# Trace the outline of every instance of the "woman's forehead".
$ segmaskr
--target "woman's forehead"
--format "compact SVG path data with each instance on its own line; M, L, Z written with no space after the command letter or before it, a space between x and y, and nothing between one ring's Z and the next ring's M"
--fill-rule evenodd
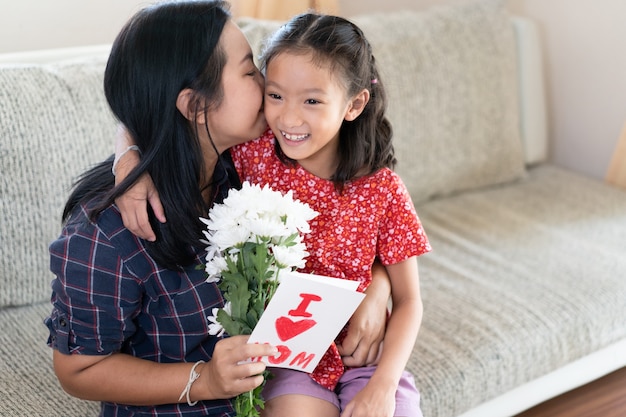
M225 26L220 37L220 43L227 57L231 64L239 65L241 63L249 60L252 56L251 48L245 36L239 27L230 19Z

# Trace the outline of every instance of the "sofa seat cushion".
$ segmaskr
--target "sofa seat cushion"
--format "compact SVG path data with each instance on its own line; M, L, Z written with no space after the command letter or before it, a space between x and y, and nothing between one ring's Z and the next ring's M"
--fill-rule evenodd
M530 170L528 179L515 184L472 192L419 205L417 209L433 248L432 252L419 258L419 266L425 309L423 322L409 367L414 372L422 397L424 414L433 417L456 416L476 406L578 359L626 338L626 258L623 253L626 246L626 192L553 166L542 166Z
M66 394L61 388L52 368L52 350L45 344L49 333L42 320L50 313L51 307L49 301L28 306L0 309L0 380L0 416L41 416L52 417L97 416L100 408L99 403L79 400Z

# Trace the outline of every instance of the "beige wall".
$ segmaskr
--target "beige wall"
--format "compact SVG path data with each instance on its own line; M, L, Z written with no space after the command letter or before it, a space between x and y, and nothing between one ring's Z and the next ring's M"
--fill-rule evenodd
M42 49L110 43L128 18L143 5L151 3L150 1L126 0L0 0L0 53Z
M535 19L539 24L545 48L545 65L551 142L550 146L551 158L559 164L598 178L603 178L620 132L626 120L626 35L626 0L509 0L509 8L515 13ZM136 10L151 1L125 0L0 0L0 53L59 47L109 43L128 17ZM421 9L452 0L339 0L342 13L348 16L376 11L407 9Z
M512 0L511 9L519 14L531 17L539 23L543 38L546 74L551 144L552 155L555 162L594 176L601 176L605 173L620 133L626 121L626 2L622 0Z

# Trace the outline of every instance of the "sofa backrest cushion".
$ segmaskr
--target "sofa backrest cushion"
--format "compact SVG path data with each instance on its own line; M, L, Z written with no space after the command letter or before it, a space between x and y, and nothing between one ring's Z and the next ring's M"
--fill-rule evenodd
M406 183L415 203L465 190L499 184L521 178L525 172L524 157L521 139L518 102L516 41L512 21L501 0L468 0L457 4L436 6L422 11L408 11L357 16L350 18L363 30L370 41L388 93L389 105L388 115L394 127L394 143L398 160L397 171ZM280 26L279 22L240 19L239 23L258 55L266 37Z
M106 56L97 59L46 65L0 65L0 242L0 307L23 305L49 299L51 275L49 271L48 244L57 237L61 229L61 214L73 181L84 170L112 153L116 125L104 98L102 83Z

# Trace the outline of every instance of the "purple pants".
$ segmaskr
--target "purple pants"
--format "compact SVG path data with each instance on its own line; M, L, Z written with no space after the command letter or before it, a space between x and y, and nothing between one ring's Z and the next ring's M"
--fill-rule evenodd
M269 369L275 377L268 380L262 394L266 401L281 395L294 394L307 395L327 401L336 406L341 412L359 391L363 389L370 379L376 368L375 366L348 369L341 377L334 392L319 385L306 373L289 369L275 368ZM405 371L400 379L396 395L396 408L393 416L414 417L422 417L420 406L420 395L415 385L413 376Z

